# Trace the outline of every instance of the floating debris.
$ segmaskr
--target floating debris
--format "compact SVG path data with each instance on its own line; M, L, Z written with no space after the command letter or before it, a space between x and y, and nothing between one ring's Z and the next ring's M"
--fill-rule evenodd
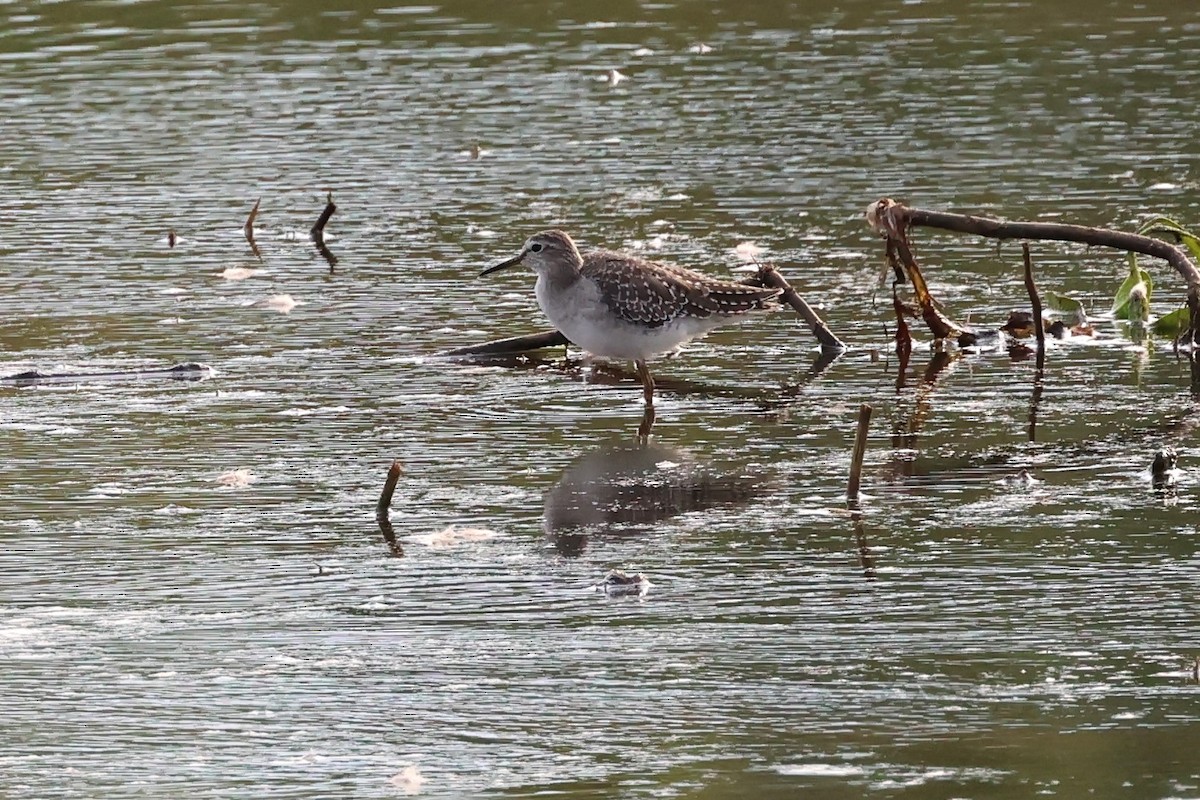
M255 268L243 267L228 267L222 271L220 277L229 281L240 281L251 277L261 271Z
M391 777L388 782L394 787L401 790L407 795L415 795L420 793L422 785L428 781L423 777L417 767L410 765Z
M641 573L630 574L618 569L613 569L601 581L593 585L596 590L612 596L631 595L644 596L653 584Z
M214 480L217 484L231 488L237 489L247 487L256 482L259 478L247 469L236 469L224 472L217 476Z
M1042 482L1037 479L1026 469L1021 469L1018 473L1001 478L999 482L1003 483L1004 485L1016 488L1030 488Z
M616 69L609 69L600 79L604 81L610 86L616 86L629 78L627 76Z
M757 261L761 255L765 252L765 248L752 241L744 241L733 247L733 254L742 261Z
M254 307L263 308L285 314L289 313L300 303L293 298L290 294L281 294L272 296L254 303Z
M689 52L702 55L712 52L713 48L705 43L699 42L688 48Z
M485 528L463 527L452 525L439 532L415 536L412 540L434 548L444 548L494 539L499 536L498 532Z

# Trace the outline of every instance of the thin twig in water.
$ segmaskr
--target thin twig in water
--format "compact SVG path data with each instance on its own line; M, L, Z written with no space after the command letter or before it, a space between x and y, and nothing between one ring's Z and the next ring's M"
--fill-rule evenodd
M1028 242L1022 242L1022 249L1024 269L1024 281L1031 301L1034 329L1039 353L1044 353L1045 347L1045 328L1043 318L1043 308L1034 279L1030 251Z
M327 194L327 203L320 216L311 229L310 234L319 251L329 264L331 273L337 263L337 258L327 247L324 240L324 230L329 220L338 208L332 199L332 194L330 190Z
M325 227L329 220L336 211L337 207L332 200L332 193L327 191L327 203L318 219L312 228L310 232L313 239L319 242L323 241L323 232Z
M865 578L872 580L876 578L875 560L870 551L864 530L863 517L859 504L859 492L861 480L862 465L864 459L872 407L868 404L862 404L859 413L847 493L847 505L850 511L859 552L860 563Z
M261 197L255 203L247 218L244 228L244 235L254 255L262 262L262 256L254 238L254 223L260 209Z
M857 503L860 489L862 466L865 455L870 420L873 408L868 404L862 404L860 408L849 479L847 494L848 502Z
M390 522L389 515L390 504L399 479L403 473L403 468L400 460L394 460L389 469L381 495L377 504L376 515L377 522L385 541L388 545L393 555L402 557L403 551L396 538L394 529Z

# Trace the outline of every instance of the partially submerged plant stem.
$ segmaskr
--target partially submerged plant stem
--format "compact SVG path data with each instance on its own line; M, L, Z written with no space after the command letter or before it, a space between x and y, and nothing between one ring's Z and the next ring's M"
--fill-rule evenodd
M262 259L261 253L254 239L254 223L260 209L261 197L255 203L247 218L243 228L245 237L255 256L261 261Z
M866 447L870 420L873 408L868 404L862 404L860 408L850 471L847 493L848 502L857 503L860 489L862 468Z
M918 265L908 239L906 219L891 212L898 208L905 208L886 199L873 204L867 211L868 223L886 238L886 256L896 275L897 283L903 283L906 276L911 284L920 310L920 315L936 339L953 339L963 346L974 344L977 339L976 333L949 319L932 296Z
M1042 314L1043 309L1040 297L1034 280L1030 250L1028 242L1022 242L1022 247L1025 285L1029 294L1032 308L1034 330L1039 354L1044 353L1045 347L1045 328Z
M403 551L395 535L394 529L390 522L389 515L390 504L399 479L403 473L403 468L400 460L394 460L389 469L381 495L377 504L376 513L377 522L385 541L388 545L393 555L402 557Z
M310 234L319 251L329 264L331 273L337 263L337 258L327 247L324 240L324 230L329 220L338 208L332 199L332 194L330 190L327 194L327 203L321 214L311 229Z

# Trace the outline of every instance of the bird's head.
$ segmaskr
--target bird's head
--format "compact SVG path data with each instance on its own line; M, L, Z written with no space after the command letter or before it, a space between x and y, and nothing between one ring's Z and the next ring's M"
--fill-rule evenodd
M517 264L524 264L536 273L540 275L550 271L567 269L576 272L582 264L582 258L576 246L568 234L560 230L548 230L533 235L527 239L521 250L516 256L482 271L480 277Z

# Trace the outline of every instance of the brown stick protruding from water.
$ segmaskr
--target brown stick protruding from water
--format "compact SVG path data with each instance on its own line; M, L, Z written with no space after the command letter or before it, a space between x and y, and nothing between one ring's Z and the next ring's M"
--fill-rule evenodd
M912 339L911 332L905 320L905 316L915 316L911 308L901 301L897 293L895 284L893 284L893 307L896 315L897 327L895 335L895 344L897 353L906 355L912 352Z
M1045 327L1043 317L1043 308L1033 275L1031 256L1028 242L1022 242L1022 248L1024 271L1024 280L1031 302L1034 328L1037 344L1038 352L1042 353L1045 349Z
M256 201L248 216L243 229L245 237L254 255L261 261L262 259L261 253L254 238L254 223L260 209L261 197Z
M310 234L319 251L329 264L332 272L337 263L337 258L327 247L324 240L324 230L329 220L338 209L332 198L331 190L327 195L327 204L311 229Z
M824 350L832 350L843 351L847 349L845 344L836 337L820 317L804 300L772 264L759 264L759 271L754 277L742 282L751 285L763 286L781 290L780 299L794 309L806 322Z
M888 240L889 250L895 242L907 249L907 232L911 227L923 226L997 239L1019 239L1065 241L1104 247L1156 257L1168 262L1186 281L1190 295L1200 292L1200 270L1184 249L1168 242L1143 235L1062 223L1016 222L907 207L889 198L883 198L869 205L866 216L869 225ZM1193 323L1192 337L1196 333Z
M310 232L313 239L318 242L323 242L323 232L329 220L336 211L337 207L332 200L332 193L327 191L327 203L325 207L317 220L314 224Z
M399 479L403 474L403 468L400 460L393 460L388 472L383 489L376 508L376 518L382 534L393 555L402 556L403 552L401 547L396 538L394 529L390 522L389 513L391 501Z
M862 404L860 408L850 471L847 493L848 502L854 503L858 502L862 468L867 442L867 438L872 410L872 406L868 404Z
M922 318L936 339L954 339L963 347L977 342L977 335L965 327L954 322L945 315L931 294L915 258L908 239L908 221L902 216L891 212L905 208L886 198L871 205L867 212L868 224L886 238L886 257L900 283L906 275L912 285Z

